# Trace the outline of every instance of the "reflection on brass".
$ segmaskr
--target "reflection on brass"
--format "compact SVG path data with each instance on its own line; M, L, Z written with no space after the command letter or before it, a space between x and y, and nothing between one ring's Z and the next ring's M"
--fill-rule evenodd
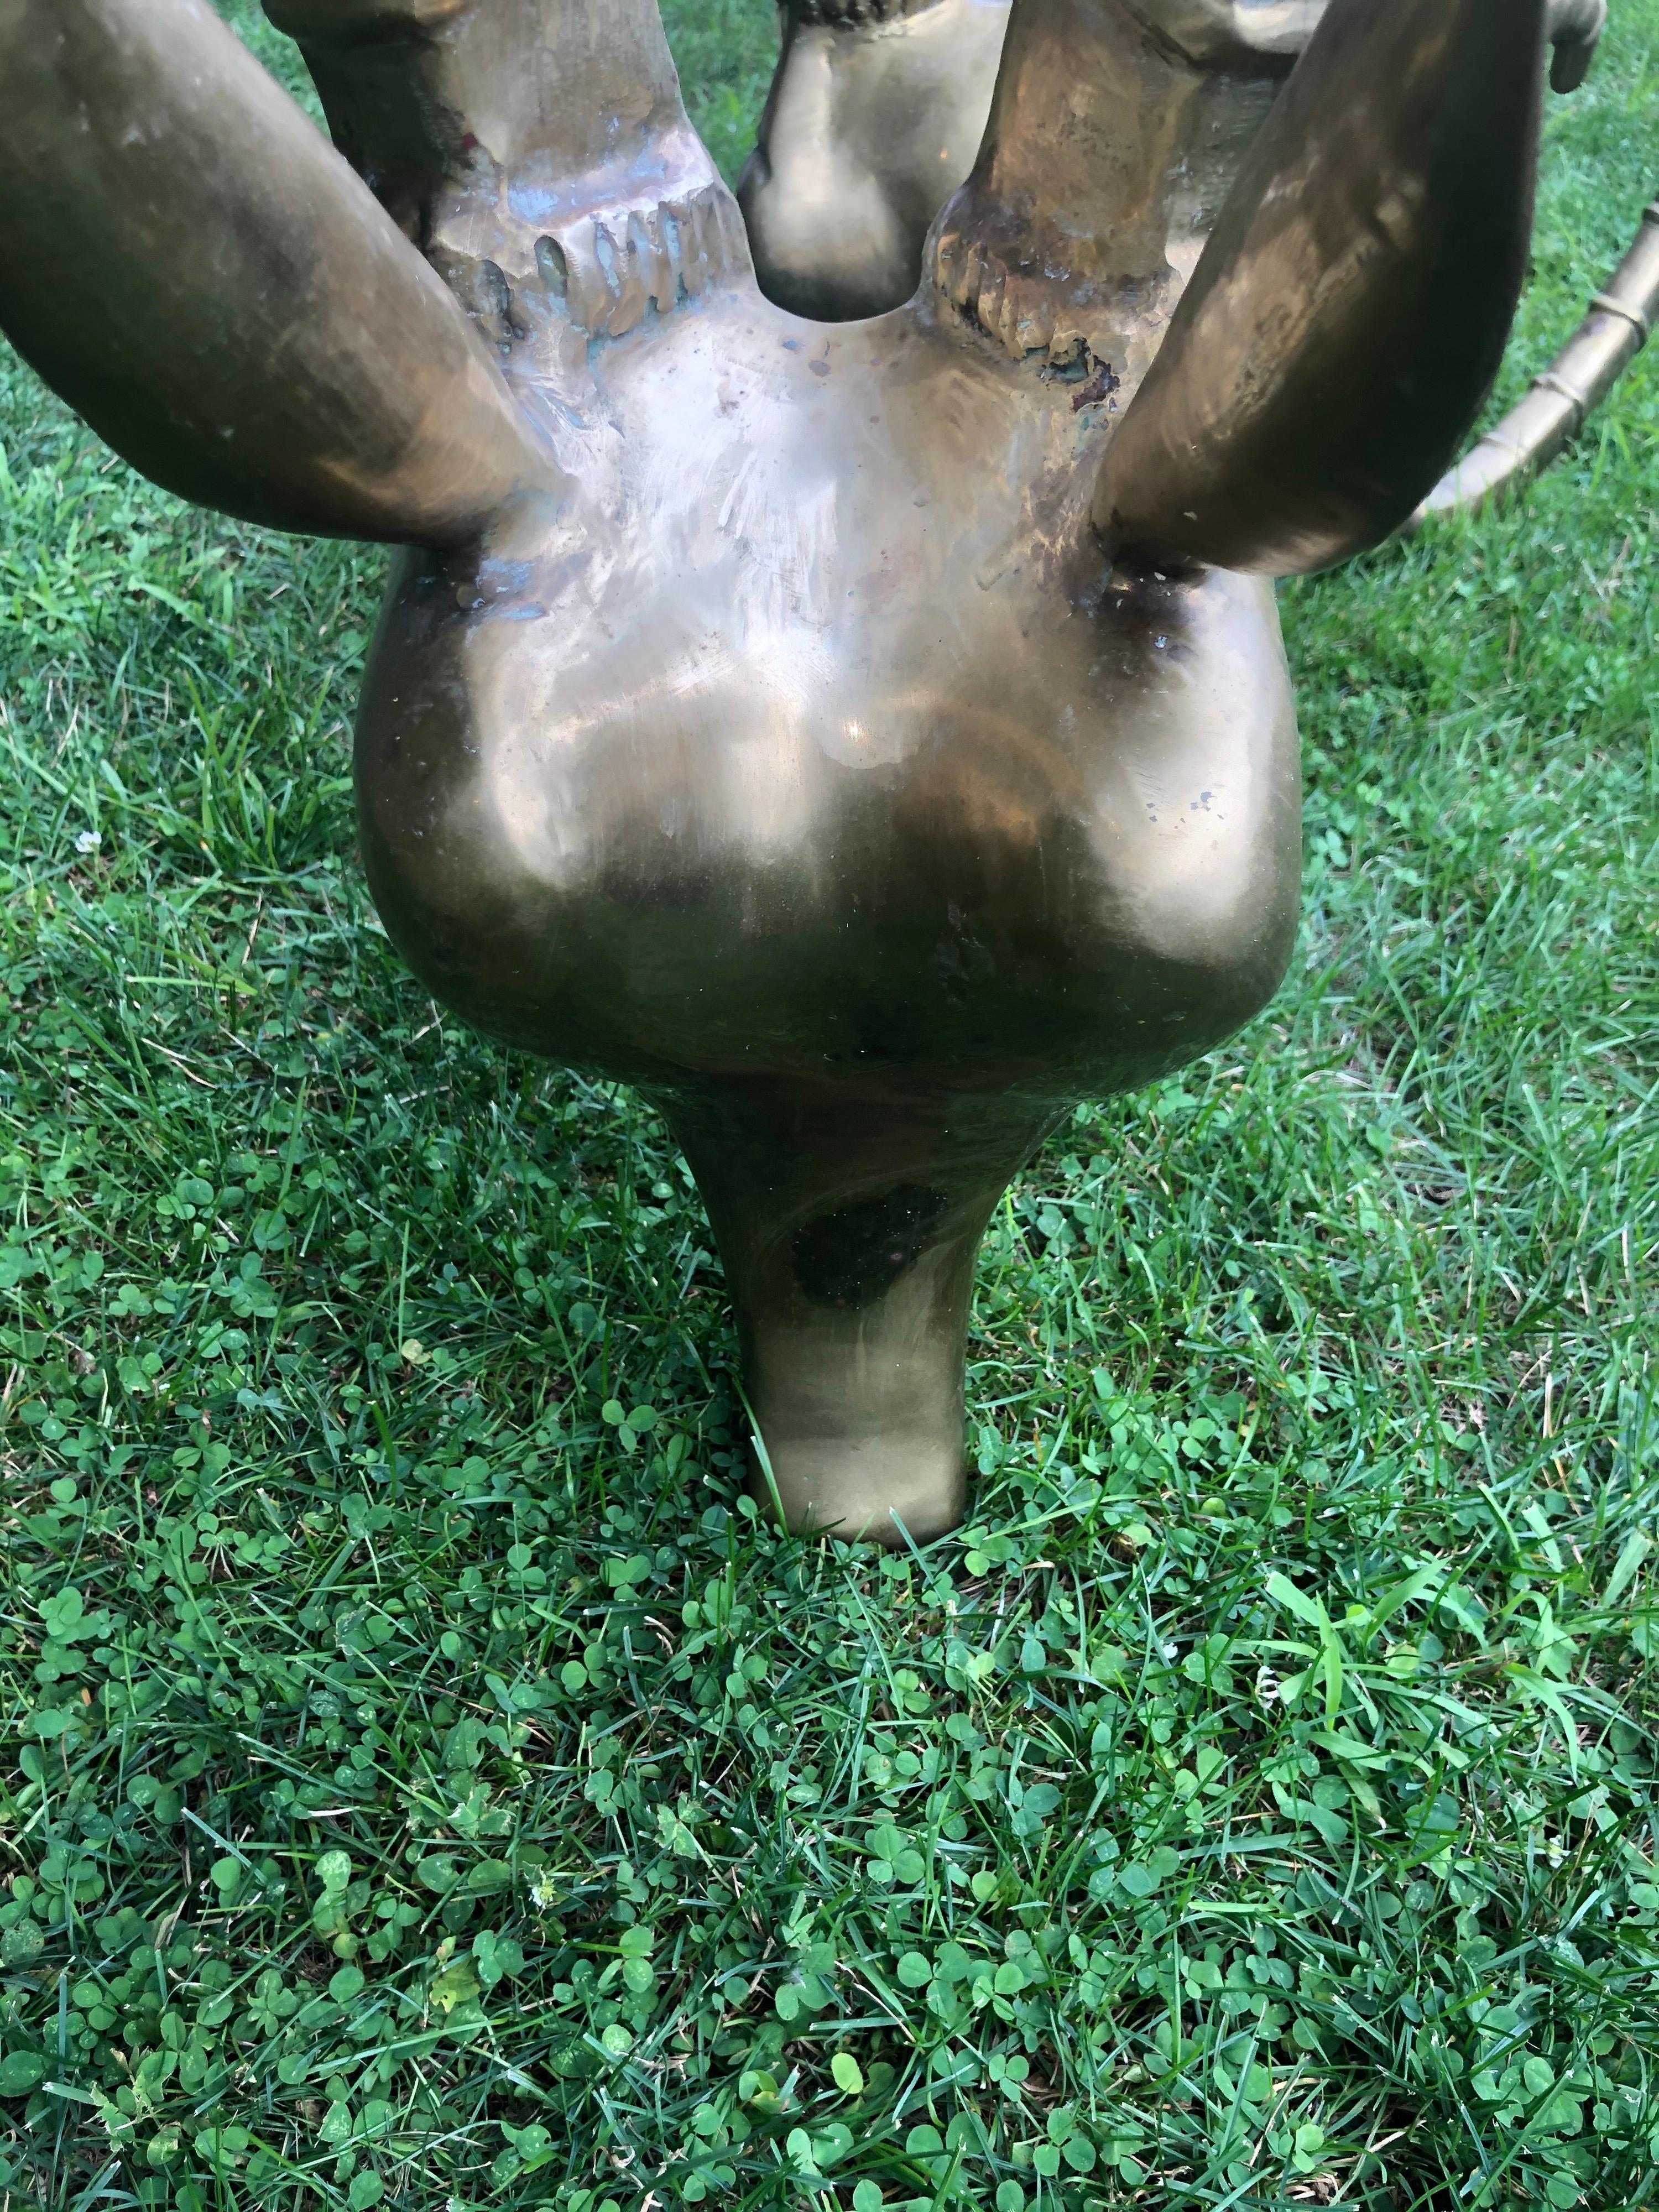
M1577 435L1646 343L1659 317L1659 202L1646 208L1635 243L1603 290L1593 297L1584 322L1549 370L1534 379L1527 394L1446 476L1416 511L1407 527L1416 527L1431 515L1479 510L1504 502L1551 463Z
M1431 489L1477 411L1510 325L1528 236L1545 0L1334 0L1211 228L1200 148L1256 95L1202 6L1156 26L1113 0L1018 0L985 149L939 225L927 284L888 316L840 325L801 321L761 297L736 210L685 121L653 0L270 0L308 55L351 173L199 0L0 0L0 319L22 351L110 441L165 484L266 521L401 544L358 724L357 787L365 866L386 927L426 986L494 1038L636 1084L665 1111L696 1173L725 1258L767 1473L793 1525L928 1539L963 1513L964 1331L977 1242L1009 1177L1077 1101L1140 1085L1209 1050L1267 1004L1291 956L1299 890L1298 742L1270 580L1377 544Z
M1012 0L784 0L783 50L755 152L738 185L762 289L778 303L820 319L854 319L901 306L917 288L927 234L940 207L967 178L988 118ZM1327 0L1123 0L1157 33L1192 58L1269 88L1287 70L1322 16ZM1185 122L1190 159L1224 189L1271 94L1222 82ZM1548 34L1556 50L1553 82L1562 92L1583 82L1605 21L1606 0L1552 0ZM1206 195L1199 181L1187 219L1195 239ZM1162 173L1180 181L1182 155L1170 148ZM1067 88L1052 87L1057 116L1066 113Z
M1012 0L928 0L909 7L891 0L791 0L783 17L783 50L755 149L737 187L763 292L780 305L820 320L848 320L880 313L908 301L920 283L925 239L942 204L966 179L984 135Z

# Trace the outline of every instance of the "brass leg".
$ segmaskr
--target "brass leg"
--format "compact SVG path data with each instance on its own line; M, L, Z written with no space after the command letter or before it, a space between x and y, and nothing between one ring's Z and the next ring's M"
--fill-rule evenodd
M745 1391L765 1451L753 1485L763 1504L775 1492L789 1528L902 1545L901 1528L920 1543L957 1526L966 1510L963 1391L966 1328L976 1249L998 1197L1053 1121L1052 1109L1006 1100L902 1099L759 1084L724 1086L665 1101L672 1122L698 1179L726 1266L738 1322Z

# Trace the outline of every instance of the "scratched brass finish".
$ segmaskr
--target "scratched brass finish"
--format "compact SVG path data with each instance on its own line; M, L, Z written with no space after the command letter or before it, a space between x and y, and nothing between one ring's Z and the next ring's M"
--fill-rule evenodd
M505 1043L632 1081L662 1103L696 1172L726 1259L766 1468L792 1525L927 1539L962 1515L963 1332L977 1239L1009 1176L1074 1101L1140 1085L1214 1046L1267 1003L1291 955L1299 884L1297 735L1269 578L1375 544L1434 483L1476 407L1511 314L1531 191L1545 0L1334 0L1200 258L1192 205L1193 117L1224 113L1233 59L1109 0L1018 0L986 146L944 217L916 299L873 321L809 324L761 296L735 209L684 121L653 0L271 0L310 55L336 131L373 192L304 125L199 0L0 0L0 322L106 435L166 483L292 527L354 531L404 542L366 681L356 751L362 847L376 902L410 965L449 1006Z
M782 54L755 152L738 186L763 290L778 303L820 319L849 319L888 311L910 298L921 275L926 238L940 208L966 179L982 142L1011 12L1011 0L785 0ZM1314 31L1326 0L1126 0L1149 28L1214 71L1205 96L1182 120L1185 147L1168 147L1159 169L1187 205L1172 211L1171 236L1194 255L1277 86ZM1606 0L1551 0L1555 89L1574 89L1587 72L1605 20ZM1042 88L1057 116L1066 113L1073 87L1054 81Z
M1328 567L1375 541L1379 514L1393 530L1413 513L1411 459L1425 440L1451 448L1496 376L1528 252L1544 40L1541 7L1515 5L1513 15L1450 9L1431 35L1425 9L1407 0L1396 15L1334 0L1325 35L1316 36L1257 141L1203 258L1164 332L1142 395L1108 453L1095 502L1096 520L1109 545L1171 568L1209 562L1274 574ZM1401 20L1433 40L1437 67L1408 74L1387 106L1356 117L1339 91L1352 70L1401 67ZM1399 349L1399 332L1414 327L1438 334L1432 375L1420 356ZM1536 39L1517 36L1514 18L1530 14Z

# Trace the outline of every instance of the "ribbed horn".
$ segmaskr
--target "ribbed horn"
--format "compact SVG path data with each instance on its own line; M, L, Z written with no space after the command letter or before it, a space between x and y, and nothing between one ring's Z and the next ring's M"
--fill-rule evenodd
M642 319L653 298L661 306L751 264L737 208L687 118L656 0L264 0L270 19L298 40L317 85L337 145L445 277L495 345L506 350L531 334L544 307L592 336L619 336Z

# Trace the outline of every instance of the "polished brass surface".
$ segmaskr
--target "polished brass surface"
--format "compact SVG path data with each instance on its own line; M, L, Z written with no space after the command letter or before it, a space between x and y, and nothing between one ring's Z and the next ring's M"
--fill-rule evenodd
M619 337L688 291L751 265L742 224L709 157L686 119L654 0L267 0L267 14L301 45L337 145L472 314L481 331L507 355L529 335L510 303L532 312L550 298L568 321L596 336Z
M1093 511L1109 547L1173 568L1211 564L1268 574L1319 568L1350 556L1406 520L1429 487L1416 471L1425 448L1452 449L1498 370L1529 244L1545 24L1542 0L1510 0L1504 10L1441 7L1436 0L1401 0L1391 9L1335 0L1251 150L1226 209L1160 343L1145 385L1107 453ZM1343 89L1398 72L1389 94L1356 110Z
M780 304L821 319L848 319L883 313L908 301L921 278L926 239L939 210L968 177L988 118L1012 0L785 0L782 52L756 149L738 185L763 291ZM1271 95L1322 16L1326 0L1134 0L1144 23L1191 58L1247 81L1214 86L1204 110L1186 118L1188 154L1170 149L1162 173L1188 196L1186 232L1193 255ZM1557 90L1574 89L1586 74L1605 21L1605 0L1552 0L1549 24ZM1070 87L1048 86L1063 116Z
M272 520L404 539L366 679L356 754L362 854L386 927L431 990L493 1037L637 1084L662 1103L695 1169L725 1255L765 1462L793 1526L925 1540L962 1514L963 1334L975 1243L1007 1179L1073 1101L1140 1085L1212 1047L1267 1003L1291 955L1299 871L1297 733L1269 578L1376 543L1433 483L1476 409L1512 313L1532 185L1544 0L1334 0L1180 295L1202 228L1195 149L1234 112L1237 54L1110 0L1018 0L986 146L938 228L929 283L888 316L837 326L798 320L758 293L734 207L686 125L651 0L271 0L310 54L335 129L383 204L304 125L198 0L0 0L0 322L122 452L181 489Z
M804 315L828 320L856 319L902 305L918 289L927 234L943 202L965 180L984 136L1012 0L927 0L902 12L884 7L864 19L825 9L821 0L792 0L784 15L782 53L755 149L737 187L763 290L775 302Z
M187 496L276 526L388 540L469 541L515 487L547 470L544 450L449 292L368 198L342 161L201 0L103 6L0 0L0 167L7 203L0 232L0 307L7 336L107 441L155 480Z

